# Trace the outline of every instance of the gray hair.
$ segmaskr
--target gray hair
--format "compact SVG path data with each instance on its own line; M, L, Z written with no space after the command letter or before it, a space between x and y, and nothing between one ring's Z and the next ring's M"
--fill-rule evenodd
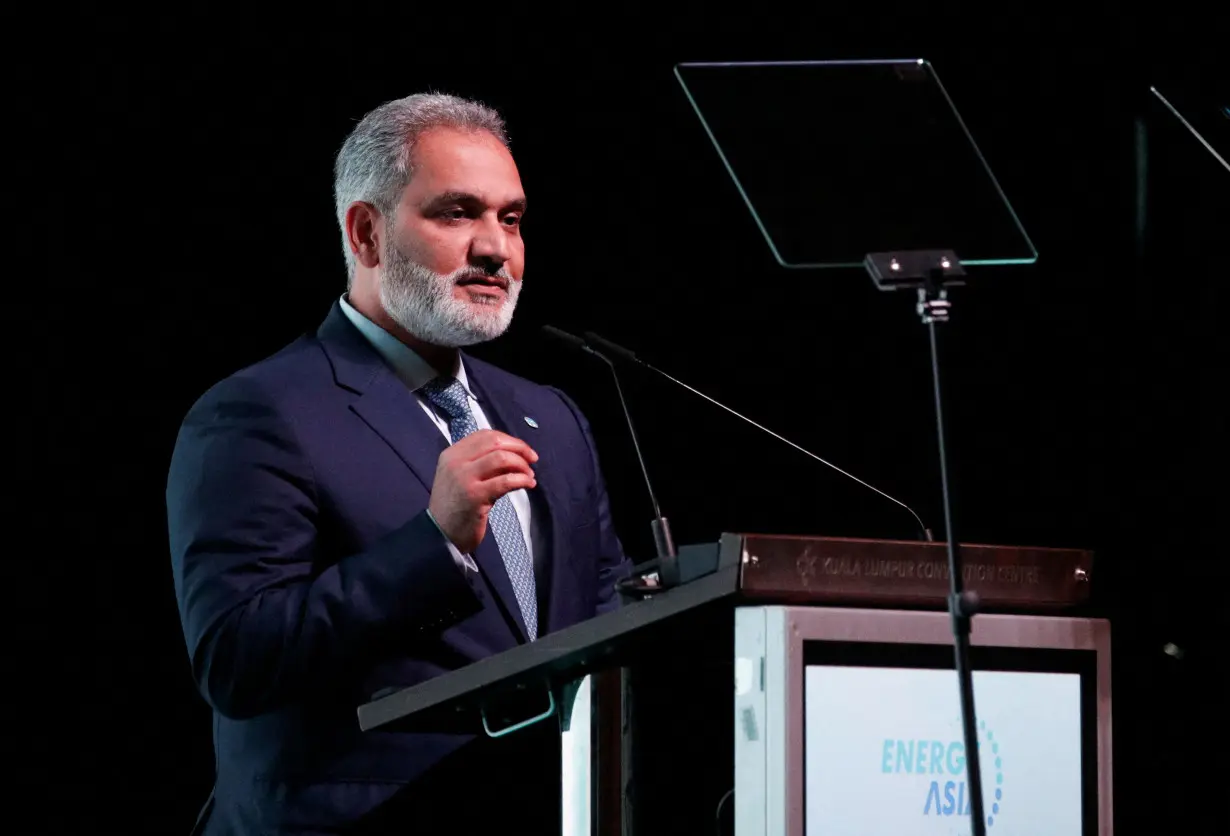
M413 95L385 103L367 114L347 137L337 155L334 170L334 190L336 217L342 234L343 250L349 281L353 279L356 263L346 234L345 219L348 208L356 201L370 202L384 215L391 217L412 174L411 155L418 139L427 129L441 127L490 132L508 148L509 143L503 120L499 113L481 103L446 94L428 93Z

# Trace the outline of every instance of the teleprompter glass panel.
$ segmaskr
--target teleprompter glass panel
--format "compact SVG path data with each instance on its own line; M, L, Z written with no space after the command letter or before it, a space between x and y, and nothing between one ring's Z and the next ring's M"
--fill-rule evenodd
M965 265L1026 264L1037 260L1036 250L930 64L922 60L678 64L675 75L778 262L787 268L860 267L867 253L909 250L953 250Z

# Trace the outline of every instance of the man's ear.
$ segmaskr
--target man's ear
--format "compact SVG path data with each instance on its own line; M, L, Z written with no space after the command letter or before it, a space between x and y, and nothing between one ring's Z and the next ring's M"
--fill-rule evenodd
M345 218L345 225L349 247L358 263L370 269L376 267L380 262L380 235L382 234L383 220L381 213L370 203L360 201L354 203L348 208Z

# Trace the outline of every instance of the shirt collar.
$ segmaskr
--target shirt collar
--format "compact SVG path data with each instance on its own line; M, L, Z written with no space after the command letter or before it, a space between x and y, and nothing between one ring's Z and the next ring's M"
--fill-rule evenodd
M411 391L415 391L440 375L422 357L395 337L359 312L351 305L344 294L339 300L342 312ZM469 385L464 363L458 355L458 364L455 378L462 385L471 401L478 400Z

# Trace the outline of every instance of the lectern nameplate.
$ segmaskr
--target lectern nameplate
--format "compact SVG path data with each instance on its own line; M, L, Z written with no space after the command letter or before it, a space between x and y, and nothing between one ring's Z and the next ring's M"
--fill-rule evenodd
M946 544L939 542L873 540L844 538L744 535L740 589L745 598L795 602L944 607L949 590ZM965 544L961 546L965 588L977 593L983 605L991 609L1052 610L1080 606L1089 600L1094 554L1085 550Z

